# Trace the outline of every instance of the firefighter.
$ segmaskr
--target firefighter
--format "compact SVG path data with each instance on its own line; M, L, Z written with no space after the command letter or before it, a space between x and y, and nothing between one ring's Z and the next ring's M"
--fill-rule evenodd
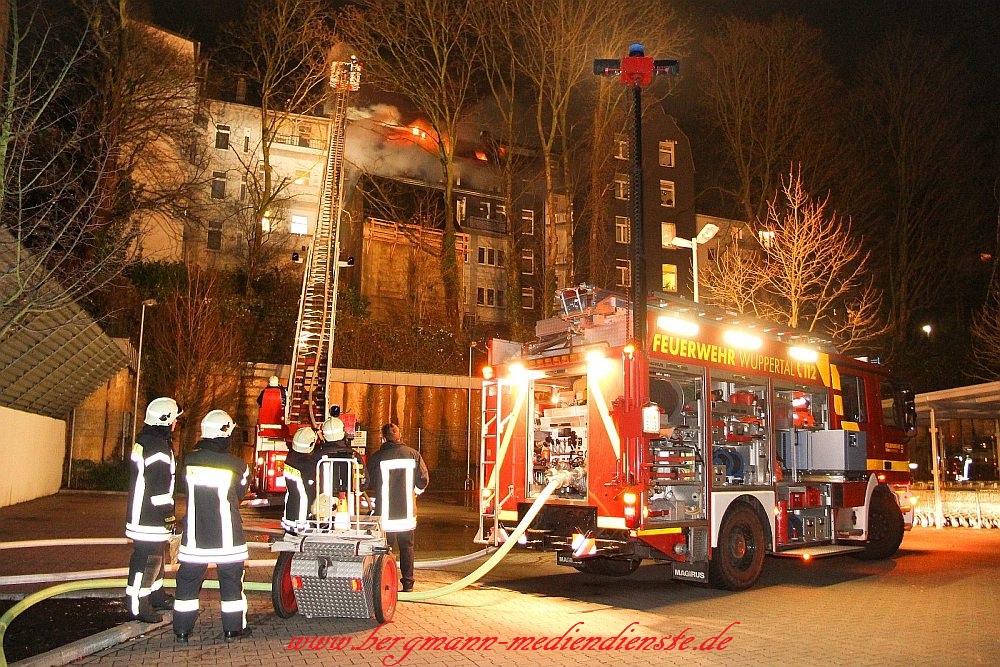
M383 443L378 451L369 456L367 464L368 478L375 503L375 514L380 516L382 528L390 544L395 543L399 550L402 590L406 592L412 591L414 582L414 547L413 540L416 523L415 508L415 496L423 493L430 481L427 468L419 452L400 442L400 430L396 424L388 423L381 428Z
M314 463L323 457L332 458L353 458L357 463L356 469L360 475L354 489L359 492L368 487L363 458L353 449L350 442L346 437L346 431L342 420L336 417L331 417L325 421L322 427L323 442L319 446L314 455ZM346 482L338 478L334 485L333 492L346 491Z
M163 590L163 572L164 550L172 533L174 521L174 501L173 496L176 465L171 440L171 435L182 412L174 400L165 396L152 400L147 407L143 428L131 450L129 488L125 534L133 540L133 553L130 560L126 593L132 618L153 624L163 619L156 611L171 609L173 598Z
M276 376L270 376L267 387L261 390L257 398L257 405L263 407L264 398L268 392L276 392L280 397L282 411L284 410L287 399L287 393L285 387L280 384L280 379Z
M282 526L288 533L293 534L308 520L309 511L315 496L315 465L312 455L317 439L317 434L310 426L298 429L293 437L290 451L284 462L284 475L286 490Z
M174 603L173 628L177 642L186 643L194 626L199 606L199 595L209 563L217 564L224 638L229 642L251 632L246 622L247 602L243 588L244 562L248 556L238 504L246 491L250 470L243 461L229 453L235 424L224 410L212 410L201 421L201 438L186 458L184 478L186 482L188 504L179 556L180 566L176 575L176 599Z

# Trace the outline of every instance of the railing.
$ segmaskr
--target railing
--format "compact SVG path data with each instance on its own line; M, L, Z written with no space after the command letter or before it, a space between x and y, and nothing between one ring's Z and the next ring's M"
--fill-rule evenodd
M506 219L497 219L474 216L468 216L464 223L464 227L484 231L502 234L508 233L508 223Z
M279 134L273 134L273 143L302 147L305 148L322 149L326 148L324 139L308 137L299 135Z

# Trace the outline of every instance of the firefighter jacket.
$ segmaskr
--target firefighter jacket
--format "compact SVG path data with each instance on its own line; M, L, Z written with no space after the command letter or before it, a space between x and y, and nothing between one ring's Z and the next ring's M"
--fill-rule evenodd
M357 464L354 468L358 476L355 481L353 492L360 492L366 490L368 483L364 460L351 446L348 440L345 438L334 442L324 443L313 452L313 467L321 458L342 459L353 458ZM331 490L335 494L347 491L347 482L345 478L346 466L342 465L333 467L334 477Z
M125 532L126 536L136 541L149 542L166 542L169 538L174 517L174 501L173 497L176 463L170 439L171 426L145 425L132 448L130 458L129 489Z
M246 492L249 476L249 468L242 460L228 453L232 437L199 440L193 451L186 457L184 478L187 486L187 508L183 536L178 557L179 561L191 563L226 563L246 560L248 556L239 509L239 502Z
M286 488L284 511L281 523L286 530L294 530L297 524L301 524L307 521L309 510L315 496L315 463L311 454L291 450L284 461L284 476Z
M420 495L426 488L429 482L428 470L419 452L401 443L385 442L378 451L368 457L367 465L369 488L375 499L375 513L381 517L383 530L387 532L400 532L413 530L416 526L415 507L415 495Z

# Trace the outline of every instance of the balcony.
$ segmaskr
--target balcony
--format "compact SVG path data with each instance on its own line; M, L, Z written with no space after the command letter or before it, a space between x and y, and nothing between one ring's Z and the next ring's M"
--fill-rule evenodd
M463 227L468 230L471 229L500 234L504 234L508 233L508 223L506 219L487 218L475 216L468 216L463 223Z
M323 139L314 137L309 137L292 134L273 134L273 146L283 145L320 150L326 149L326 143Z

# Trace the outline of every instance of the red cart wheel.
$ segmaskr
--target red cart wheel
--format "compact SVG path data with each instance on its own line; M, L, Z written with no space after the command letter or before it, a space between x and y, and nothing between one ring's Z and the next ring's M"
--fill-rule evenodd
M380 623L391 622L398 600L398 570L396 562L393 556L389 554L384 554L377 557L375 564L375 570L372 593L375 618Z
M290 618L298 612L297 603L291 581L290 569L294 553L286 551L279 552L272 576L272 601L275 612L280 618Z

